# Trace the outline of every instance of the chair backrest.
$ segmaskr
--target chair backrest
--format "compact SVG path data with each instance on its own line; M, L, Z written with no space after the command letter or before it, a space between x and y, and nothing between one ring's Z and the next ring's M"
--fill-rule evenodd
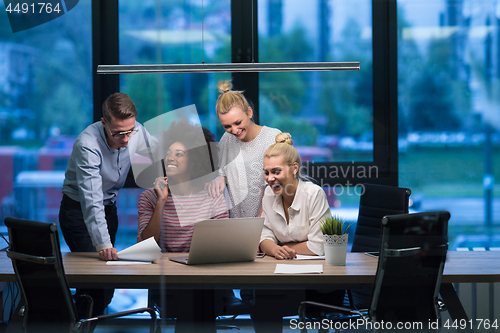
M370 184L363 184L363 191L360 196L360 200L358 218L352 245L351 252L371 252L378 251L380 246L381 222L383 217L387 215L406 214L409 208L409 197L411 193L410 189L390 186Z
M373 321L422 323L426 329L429 321L435 321L440 319L437 300L448 247L447 233L448 229L449 212L441 211L387 216L382 219L382 235L378 265L370 308L370 316Z
M55 332L69 331L76 322L76 311L65 275L61 256L59 238L56 224L17 219L7 217L5 221L9 235L9 246L8 255L12 261L13 267L24 298L26 307L24 323L27 332L36 332L46 329Z

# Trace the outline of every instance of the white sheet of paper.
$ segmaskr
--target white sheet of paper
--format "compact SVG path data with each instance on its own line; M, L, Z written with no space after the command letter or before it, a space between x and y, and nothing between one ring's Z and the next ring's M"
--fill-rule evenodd
M299 265L281 264L277 264L276 267L274 274L293 274L314 273L323 273L323 265Z
M157 261L162 255L161 249L158 245L154 239L154 236L149 238L131 246L117 253L119 260L124 260L139 261L150 262Z
M147 265L152 264L152 262L146 261L132 261L120 260L118 261L107 261L106 264L109 265Z
M302 255L298 254L297 253L296 258L292 259L295 260L324 260L325 258L325 256L309 255Z

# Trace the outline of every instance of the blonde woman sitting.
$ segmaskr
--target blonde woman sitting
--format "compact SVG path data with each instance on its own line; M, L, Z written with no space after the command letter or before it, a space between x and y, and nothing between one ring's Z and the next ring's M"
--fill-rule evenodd
M279 133L275 139L276 143L270 146L264 154L263 166L265 178L267 185L262 202L263 211L262 215L265 219L260 242L260 247L263 252L279 260L295 258L297 254L308 255L324 255L323 240L319 226L322 219L332 217L325 193L321 187L307 180L305 176L301 175L301 160L297 151L293 146L291 135L287 133ZM308 300L338 305L342 303L345 291L341 290L330 292L311 290L284 290L280 291L262 290L255 290L255 306L252 316L255 332L282 332L283 316L295 315L301 301Z
M269 186L266 188L262 203L263 213L265 220L260 242L260 247L263 252L278 259L290 259L295 258L296 254L311 255L324 255L322 234L319 227L320 221L326 217L332 217L325 193L321 187L307 180L300 174L301 168L301 160L297 151L293 146L291 135L287 133L281 133L276 136L276 142L267 149L264 155L264 169L265 179Z

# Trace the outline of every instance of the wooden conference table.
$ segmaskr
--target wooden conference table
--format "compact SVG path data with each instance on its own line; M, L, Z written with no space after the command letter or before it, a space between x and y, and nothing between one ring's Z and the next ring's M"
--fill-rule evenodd
M179 253L165 253L158 262L148 265L106 265L106 262L99 260L97 253L63 253L63 259L66 276L71 287L151 288L160 283L166 283L171 288L183 288L188 287L196 289L241 288L301 288L313 286L317 288L335 285L341 285L345 287L368 285L373 283L377 267L378 259L359 253L347 253L347 266L324 266L324 260L292 260L280 261L268 256L249 262L195 265L186 265L169 261L168 256L179 256ZM442 283L465 283L500 282L500 251L448 251ZM277 263L300 265L323 264L323 274L273 274ZM12 282L16 280L11 262L5 252L0 252L0 282Z
M184 265L167 260L169 256L179 256L179 254L165 253L157 263L146 265L106 265L106 262L99 260L97 253L64 253L63 258L66 276L71 287L126 288L158 288L161 284L168 288L174 288L209 290L234 288L239 289L296 289L347 288L369 286L374 282L378 260L362 253L347 253L347 266L326 266L322 260L297 260L279 261L271 257L258 258L252 262L198 265ZM461 252L449 251L442 279L441 295L453 319L467 317L451 283L469 283L500 282L500 252L488 251L475 252L469 251ZM323 274L274 274L277 263L300 265L323 264ZM5 252L0 252L0 281L16 281L15 275L10 261Z

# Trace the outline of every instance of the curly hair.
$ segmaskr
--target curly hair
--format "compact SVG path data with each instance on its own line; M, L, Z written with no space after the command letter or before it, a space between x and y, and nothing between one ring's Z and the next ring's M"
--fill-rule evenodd
M215 135L207 129L189 122L185 117L171 123L169 127L163 134L163 145L167 150L173 143L177 142L182 143L186 148L188 156L188 170L192 180L206 175L215 171L218 167L218 160L217 143ZM206 145L202 145L198 142L194 142L199 136L202 131Z

